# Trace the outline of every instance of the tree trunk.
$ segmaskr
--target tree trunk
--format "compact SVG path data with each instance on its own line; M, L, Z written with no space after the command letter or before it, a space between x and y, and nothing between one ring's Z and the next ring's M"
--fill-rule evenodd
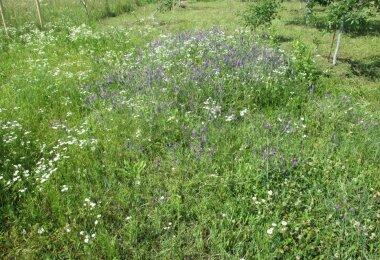
M313 6L313 4L311 0L307 0L306 3L306 21L309 22L310 22L310 20L312 16L313 10L312 11L313 7L312 4Z
M330 51L328 56L328 60L330 60L332 53L332 51L336 35L336 31L334 31L334 32L331 43L330 47Z
M36 7L37 11L38 18L39 18L40 27L43 28L43 23L41 11L40 4L39 0L35 0Z
M105 12L106 17L112 16L111 15L111 11L109 3L109 0L106 0L105 3L105 10L106 14Z
M9 37L8 31L5 18L4 14L4 10L2 2L2 0L0 0L0 13L2 20L2 21L4 28L6 36Z
M337 33L338 33L337 39L336 46L334 53L333 60L333 66L335 66L337 61L338 53L341 42L341 37L343 33L343 23L340 28Z
M82 0L80 1L83 6L85 9L88 19L90 20L90 14L89 13L87 4L85 0Z

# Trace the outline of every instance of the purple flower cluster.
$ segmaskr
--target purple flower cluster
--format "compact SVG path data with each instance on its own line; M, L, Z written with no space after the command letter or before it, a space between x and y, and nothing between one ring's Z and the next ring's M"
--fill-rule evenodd
M220 29L216 28L208 31L187 32L172 36L164 36L131 54L127 55L123 65L101 82L90 87L92 94L88 101L92 103L99 98L115 101L118 92L124 90L142 93L156 88L161 89L184 89L192 87L210 88L210 92L223 92L227 85L233 84L242 87L248 85L257 85L283 77L288 69L287 60L284 54L278 50L262 46L254 41L248 34L238 33L234 35L226 35ZM111 87L117 84L117 88Z

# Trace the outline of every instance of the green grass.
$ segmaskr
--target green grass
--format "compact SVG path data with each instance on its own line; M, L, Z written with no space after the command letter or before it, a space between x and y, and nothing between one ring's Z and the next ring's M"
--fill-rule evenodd
M130 12L142 5L154 2L149 0L84 0L83 2L80 0L42 0L40 3L41 12L44 23L60 23L76 25L89 22L103 18L116 16L126 12ZM36 8L35 0L21 0L17 1L9 0L3 0L4 12L8 26L18 27L27 24L39 24ZM86 7L82 4L85 3Z
M284 56L296 59L289 65L294 74L263 79L262 83L251 83L242 73L233 78L233 70L223 67L218 77L212 77L199 85L183 80L191 74L184 62L202 63L199 52L209 57L212 47L192 45L183 48L190 56L174 52L182 47L166 41L163 35L220 28L228 35L240 35L242 21L238 15L244 10L245 3L229 1L189 2L187 8L158 14L155 5L144 5L133 12L99 21L88 26L75 26L70 23L51 24L43 31L22 27L15 29L10 40L0 35L0 258L165 258L257 259L286 258L362 258L375 259L379 257L380 188L379 145L380 94L378 55L380 49L378 34L358 35L345 34L338 66L332 68L328 59L331 35L315 28L293 23L303 14L299 2L285 2L285 9L273 27L278 43L268 42L242 33L249 43L256 41L286 50ZM145 88L147 71L163 64L168 65L171 72L169 81L153 81L152 88ZM161 53L152 55L147 44L159 38L165 43ZM204 107L221 106L214 120ZM316 71L308 57L309 53L316 61ZM298 39L310 50L301 50L303 45L295 44ZM133 80L124 80L130 74L138 76ZM309 93L310 83L314 83L315 91ZM226 120L233 114L237 117L233 121ZM314 81L315 72L321 76ZM302 72L312 74L304 78Z

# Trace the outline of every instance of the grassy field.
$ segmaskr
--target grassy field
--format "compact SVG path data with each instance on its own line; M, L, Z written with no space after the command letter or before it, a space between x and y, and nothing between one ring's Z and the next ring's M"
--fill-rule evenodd
M378 259L380 255L380 166L380 128L379 34L376 28L363 35L345 34L338 66L332 67L327 59L332 34L300 23L304 6L297 1L287 1L279 19L275 21L272 31L275 37L265 40L245 29L239 15L244 9L245 3L229 0L208 2L189 2L187 8L163 13L156 12L157 5L145 5L132 12L82 25L67 22L51 23L42 31L28 25L12 29L10 40L0 33L0 257L5 259L22 258L39 258L236 259L311 258L332 259Z
M153 3L153 0L40 0L40 5L42 17L44 23L51 23L69 25L76 25L95 21L102 18L113 17L125 13L130 13L138 7L148 3ZM16 1L12 0L2 0L4 9L5 18L9 27L18 27L27 24L39 25L35 0L20 0Z

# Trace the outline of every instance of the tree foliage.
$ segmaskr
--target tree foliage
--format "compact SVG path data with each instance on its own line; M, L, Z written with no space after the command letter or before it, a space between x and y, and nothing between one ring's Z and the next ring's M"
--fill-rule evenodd
M158 8L160 12L161 11L168 11L173 9L175 0L163 0L158 3L160 3Z
M306 0L307 13L306 15L309 19L311 15L314 15L313 9L314 9L316 5L325 6L323 20L327 24L329 29L336 30L342 27L346 30L359 31L365 29L369 21L379 9L380 0Z
M337 1L333 1L328 5L327 10L327 17L329 25L331 29L337 29L341 27L345 28L349 28L355 30L359 30L363 28L367 24L369 19L374 15L378 5L378 1L361 0L341 0Z
M255 1L250 3L247 10L246 11L243 16L246 25L254 29L256 29L260 27L270 25L272 22L276 17L279 11L280 7L280 1L276 0L258 0L260 1Z
M342 36L345 31L353 31L360 32L367 29L369 20L372 18L379 9L380 0L306 0L306 18L309 22L313 16L315 18L313 10L316 4L325 6L323 13L322 20L324 24L327 24L327 28L335 31L333 37L332 42L336 41L334 54L333 57L333 65L336 65L339 49L341 44ZM330 46L333 47L333 42ZM331 49L330 54L333 50Z

